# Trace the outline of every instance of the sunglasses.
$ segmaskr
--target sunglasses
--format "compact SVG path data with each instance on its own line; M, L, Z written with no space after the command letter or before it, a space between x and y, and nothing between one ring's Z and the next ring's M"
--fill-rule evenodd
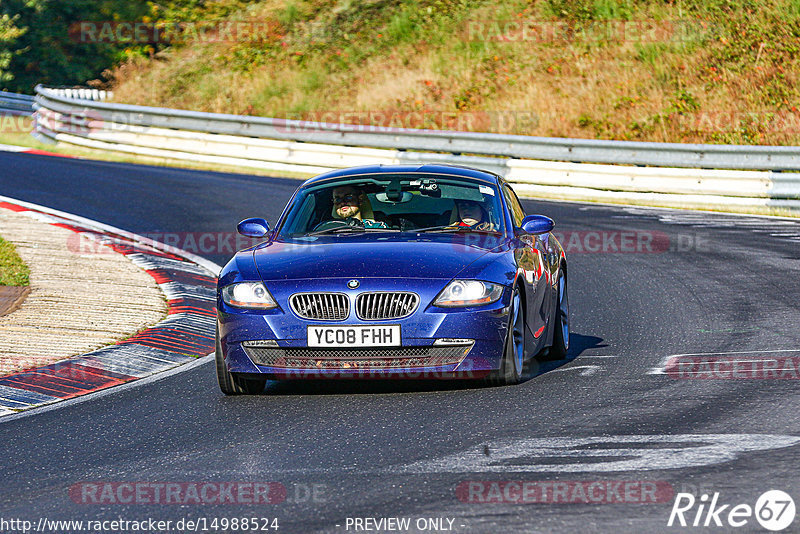
M355 203L359 200L359 195L355 194L347 194L343 196L333 196L333 200L334 204L341 204L346 202L349 203Z

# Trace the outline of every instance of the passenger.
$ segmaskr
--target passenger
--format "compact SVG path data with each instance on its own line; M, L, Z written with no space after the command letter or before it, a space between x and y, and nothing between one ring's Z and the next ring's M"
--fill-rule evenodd
M343 220L349 222L359 221L364 224L364 228L388 228L388 226L384 221L376 220L369 200L364 192L357 187L348 185L337 187L333 190L332 196L333 206L332 215L335 220Z
M456 200L452 218L451 219L451 226L468 227L484 231L496 231L495 225L491 223L487 212L479 202L470 200Z

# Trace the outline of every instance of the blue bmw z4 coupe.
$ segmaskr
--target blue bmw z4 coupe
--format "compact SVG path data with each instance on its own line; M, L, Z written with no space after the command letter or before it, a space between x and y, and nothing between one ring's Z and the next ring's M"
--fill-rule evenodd
M542 215L526 215L514 191L502 177L486 171L448 165L364 166L330 172L305 181L297 190L272 229L263 218L246 219L237 225L240 234L265 241L236 253L219 274L217 296L216 369L220 388L226 395L262 393L267 379L332 378L414 378L483 379L495 384L515 384L524 377L525 364L532 358L562 359L569 345L567 262L563 248L551 232L555 222Z

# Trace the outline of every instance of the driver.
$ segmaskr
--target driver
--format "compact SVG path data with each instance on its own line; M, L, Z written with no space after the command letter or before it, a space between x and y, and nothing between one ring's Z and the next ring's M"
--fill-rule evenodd
M332 196L333 208L332 213L334 220L343 220L346 222L356 224L363 224L364 228L388 228L388 225L382 221L376 220L369 200L364 192L355 186L348 185L336 187L333 191Z
M495 225L490 222L489 217L486 211L479 202L470 200L455 200L454 219L450 226L469 227L477 230L490 231L495 231Z

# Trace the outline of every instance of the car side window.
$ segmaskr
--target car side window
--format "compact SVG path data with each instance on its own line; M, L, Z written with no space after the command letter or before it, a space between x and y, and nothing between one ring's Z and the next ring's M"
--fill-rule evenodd
M522 223L522 221L526 215L516 195L510 187L504 184L503 187L503 193L512 214L515 226L519 227Z

